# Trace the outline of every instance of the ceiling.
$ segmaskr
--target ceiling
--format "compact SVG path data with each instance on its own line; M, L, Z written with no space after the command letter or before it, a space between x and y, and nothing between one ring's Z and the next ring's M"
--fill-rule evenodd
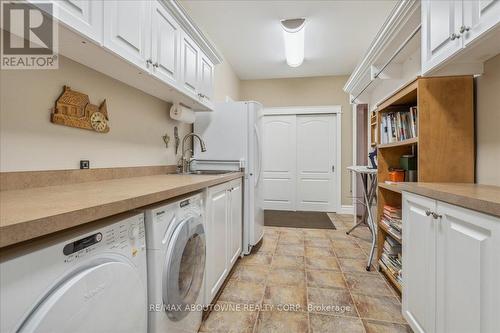
M184 0L180 2L194 21L208 36L232 66L240 79L259 79L335 75L349 75L368 48L374 37L394 6L396 1L363 1L359 0L345 1L332 0L328 1L298 1L270 0L266 1L216 0ZM305 46L305 61L300 67L292 68L287 65L285 60L284 43L280 22L281 19L306 17Z

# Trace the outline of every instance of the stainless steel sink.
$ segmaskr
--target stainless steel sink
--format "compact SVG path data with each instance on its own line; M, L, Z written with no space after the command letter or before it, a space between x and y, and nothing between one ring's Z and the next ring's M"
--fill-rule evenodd
M204 175L214 175L225 174L233 172L235 172L236 171L226 170L197 170L199 171L194 171L190 172L193 174Z

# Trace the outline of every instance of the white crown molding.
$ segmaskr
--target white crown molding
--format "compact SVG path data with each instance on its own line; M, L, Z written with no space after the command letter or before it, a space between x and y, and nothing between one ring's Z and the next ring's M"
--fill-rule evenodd
M383 53L387 53L387 49L393 40L400 35L405 34L410 34L414 27L409 25L408 22L420 22L420 0L399 0L387 19L382 26L359 64L358 64L346 83L343 89L352 95L364 88L371 80L371 66L376 63L385 62L380 59Z
M215 46L198 27L194 21L190 18L186 10L181 5L178 0L163 0L164 5L169 9L172 15L176 18L178 22L187 33L197 44L202 50L210 59L214 64L220 64L223 62L223 58L220 53Z

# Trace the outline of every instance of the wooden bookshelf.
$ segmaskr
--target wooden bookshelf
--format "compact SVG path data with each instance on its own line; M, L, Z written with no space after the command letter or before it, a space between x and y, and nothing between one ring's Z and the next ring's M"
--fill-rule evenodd
M377 138L376 142L380 143L380 130L382 115L388 112L394 112L405 107L417 106L418 121L417 125L418 131L416 138L383 144L378 144L378 157L377 239L377 259L381 258L385 238L389 235L398 242L402 243L402 239L394 236L381 221L384 205L401 207L402 201L402 194L397 185L384 183L389 179L389 168L400 167L400 155L415 154L417 159L417 181L422 182L457 182L470 183L474 182L474 124L473 101L473 76L456 76L447 77L418 78L396 92L385 100L381 102L377 108ZM395 288L401 293L401 285L379 264L380 269Z

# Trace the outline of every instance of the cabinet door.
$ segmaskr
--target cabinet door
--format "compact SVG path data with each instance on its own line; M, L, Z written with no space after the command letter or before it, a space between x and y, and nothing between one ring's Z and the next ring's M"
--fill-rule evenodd
M89 1L91 0L61 0L52 2L57 8L57 18L65 24L77 32L84 35L89 38L102 45L103 37L103 2L99 0Z
M149 11L150 1L144 1L134 0L128 1L106 0L104 3L104 46L117 54L121 57L141 68L149 70L149 64L145 61L149 58L150 44L150 37L151 27Z
M421 45L422 53L422 73L425 74L439 65L459 51L462 47L462 40L460 32L460 28L462 24L462 1L444 1L422 0L422 24L421 37L422 41Z
M230 218L230 228L229 251L229 265L228 270L230 270L241 253L242 247L242 185L241 178L230 183L231 188L230 191L230 210L229 214Z
M500 219L444 203L438 202L437 213L442 216L438 221L437 256L437 312L437 332L500 332L500 318L499 314L500 304Z
M205 102L212 102L213 96L214 72L214 66L212 62L211 62L209 58L202 54L201 56L199 88L200 94L201 99Z
M181 41L181 68L182 86L188 93L197 98L199 84L200 50L191 38L184 33L183 33Z
M206 275L206 302L209 303L217 293L225 278L228 272L228 241L228 184L222 184L208 189L208 212L206 222L207 248Z
M152 36L151 55L153 63L153 75L170 84L176 84L178 79L178 75L180 51L180 27L173 17L169 14L163 5L158 0L152 3L153 7L152 16Z
M464 2L464 23L462 31L463 31L465 44L467 45L486 31L500 24L500 0L468 0Z
M402 251L403 285L403 315L415 332L422 333L435 333L435 291L436 223L430 212L435 212L436 204L435 200L404 192L403 197L403 247Z

